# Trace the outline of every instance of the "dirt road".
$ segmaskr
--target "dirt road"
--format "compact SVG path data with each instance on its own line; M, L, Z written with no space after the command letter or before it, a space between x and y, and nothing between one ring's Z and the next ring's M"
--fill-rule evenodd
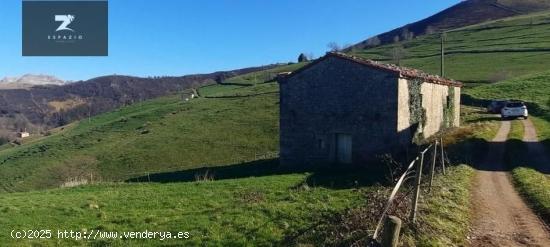
M472 193L473 209L473 226L470 233L470 246L550 246L550 235L542 222L525 203L520 196L515 190L512 184L507 170L504 164L503 155L505 151L505 143L512 124L508 121L503 121L497 134L490 144L486 159L479 166L475 183ZM536 143L536 133L531 123L532 132L531 130L526 131L526 139ZM525 124L526 130L529 125Z

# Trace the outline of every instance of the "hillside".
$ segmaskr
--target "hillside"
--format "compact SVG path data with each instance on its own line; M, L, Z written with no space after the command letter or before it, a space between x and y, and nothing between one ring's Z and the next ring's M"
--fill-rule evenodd
M353 48L362 49L366 47L389 44L393 43L397 36L399 40L408 40L413 37L439 32L442 30L450 30L489 21L541 11L550 9L550 1L546 0L467 0L459 3L434 15L422 20L404 26L379 35L375 36L378 42L374 42L374 37L354 45Z
M201 98L185 101L180 94L155 99L132 105L54 130L51 136L35 140L17 147L0 150L0 202L0 225L15 229L32 225L46 229L61 229L113 231L119 232L126 231L190 231L190 240L167 239L149 241L151 245L177 245L183 242L193 245L206 244L213 245L265 245L284 242L287 235L298 233L325 221L325 217L364 205L366 198L386 192L386 187L374 185L373 176L360 176L365 173L309 172L277 168L278 130L278 84L272 80L275 73L297 69L304 64L296 64L231 78L218 85L211 85L200 88ZM32 240L28 242L49 246L69 246L143 243L143 240L118 239L70 240ZM13 245L22 243L1 232L0 241ZM75 188L46 189L61 186L79 186ZM119 183L125 181L155 183ZM16 219L9 215L27 215ZM368 204L380 203L374 200Z
M190 245L288 245L288 241L318 246L327 245L346 246L352 243L365 243L389 191L386 180L369 170L304 170L278 167L278 84L271 79L279 72L295 70L305 64L295 64L233 77L220 84L204 86L199 89L201 98L184 101L181 93L132 105L54 130L51 136L36 139L17 147L0 150L0 224L11 229L27 228L31 226L46 229L65 229L87 231L117 231L120 235L124 231L189 231L192 237L187 240L172 239L152 240L148 244L158 246L177 245L183 242ZM464 241L468 219L468 202L466 185L470 183L473 171L465 166L448 168L448 177L437 177L436 186L443 189L421 206L423 211L442 215L433 205L445 211L445 220L433 219L427 214L420 219L429 231L441 234L414 234L409 231L404 233L408 242L450 243ZM31 240L24 243L51 246L114 245L141 244L144 240L116 239L75 240L54 238L49 240ZM4 232L0 232L0 241L11 245L22 244ZM443 227L453 228L452 232L440 232ZM456 192L449 198L448 190ZM469 151L468 145L459 150Z
M469 83L482 83L502 80L547 70L546 62L550 57L550 12L543 12L534 14L515 17L470 26L447 33L446 42L446 76ZM439 74L440 66L440 34L433 34L418 37L409 41L404 41L397 44L386 45L374 48L351 51L352 54L389 63L396 63L398 59L402 65L423 70L430 73Z
M36 140L24 145L0 151L0 190L9 191L19 191L57 187L65 183L77 180L121 181L151 173L182 170L201 167L237 164L253 161L262 156L275 157L278 149L277 94L278 87L277 82L261 83L271 79L278 71L290 70L302 65L296 64L277 68L263 72L259 75L251 73L225 81L223 85L212 85L201 88L199 92L203 97L186 102L184 92L177 94L127 106L80 122L53 133L51 136ZM252 97L245 96L229 98L215 96L232 95L246 95L255 93L263 93Z
M4 79L5 86L17 85L17 87L2 88L3 83L0 83L0 126L3 131L0 135L11 137L21 129L28 129L32 134L45 133L50 128L60 126L87 117L110 111L121 106L132 104L141 101L166 95L186 89L200 87L198 86L215 83L217 80L274 67L277 65L264 66L247 68L237 70L216 72L208 74L200 74L177 77L154 77L144 78L118 75L106 76L66 84L62 84L50 77L36 76L27 75L20 78ZM29 79L34 85L30 84Z
M547 111L550 110L550 71L537 73L520 77L497 83L476 87L467 91L467 94L478 99L516 99L525 101L530 103L538 108L537 110ZM533 112L536 109L532 109Z

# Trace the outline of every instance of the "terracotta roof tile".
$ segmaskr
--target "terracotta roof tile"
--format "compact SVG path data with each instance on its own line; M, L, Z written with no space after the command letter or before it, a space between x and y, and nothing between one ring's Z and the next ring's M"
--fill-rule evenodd
M375 61L362 58L355 56L345 54L336 52L328 52L325 56L320 58L313 62L287 75L287 78L292 76L313 65L329 57L336 57L344 59L351 61L374 68L388 71L396 73L401 77L412 79L413 78L418 78L430 83L462 87L463 85L461 82L450 79L444 78L436 75L432 75L427 73L420 70L409 68L399 66L391 64L386 64Z

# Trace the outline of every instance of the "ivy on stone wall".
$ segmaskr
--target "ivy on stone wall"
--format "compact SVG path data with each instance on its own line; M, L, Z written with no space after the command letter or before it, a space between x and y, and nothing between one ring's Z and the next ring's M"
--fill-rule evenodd
M422 130L426 123L426 110L422 106L422 101L421 86L423 82L417 79L409 80L408 84L409 98L410 126L415 126L417 127L410 130L416 132L412 133L413 135L413 143L420 143L424 138L424 134L423 136Z
M447 104L444 108L443 114L444 112L443 120L444 118L443 124L443 128L449 128L454 126L455 110L455 103L454 105L455 99L455 88L449 85L448 89L448 93Z

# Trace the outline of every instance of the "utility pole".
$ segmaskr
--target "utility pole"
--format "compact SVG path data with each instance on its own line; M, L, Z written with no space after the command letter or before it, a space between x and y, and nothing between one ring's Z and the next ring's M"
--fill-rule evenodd
M446 33L443 31L442 30L440 37L441 35L441 51L440 55L441 57L440 66L441 72L440 70L440 75L441 77L445 77L445 69L444 65L445 53L445 43Z

